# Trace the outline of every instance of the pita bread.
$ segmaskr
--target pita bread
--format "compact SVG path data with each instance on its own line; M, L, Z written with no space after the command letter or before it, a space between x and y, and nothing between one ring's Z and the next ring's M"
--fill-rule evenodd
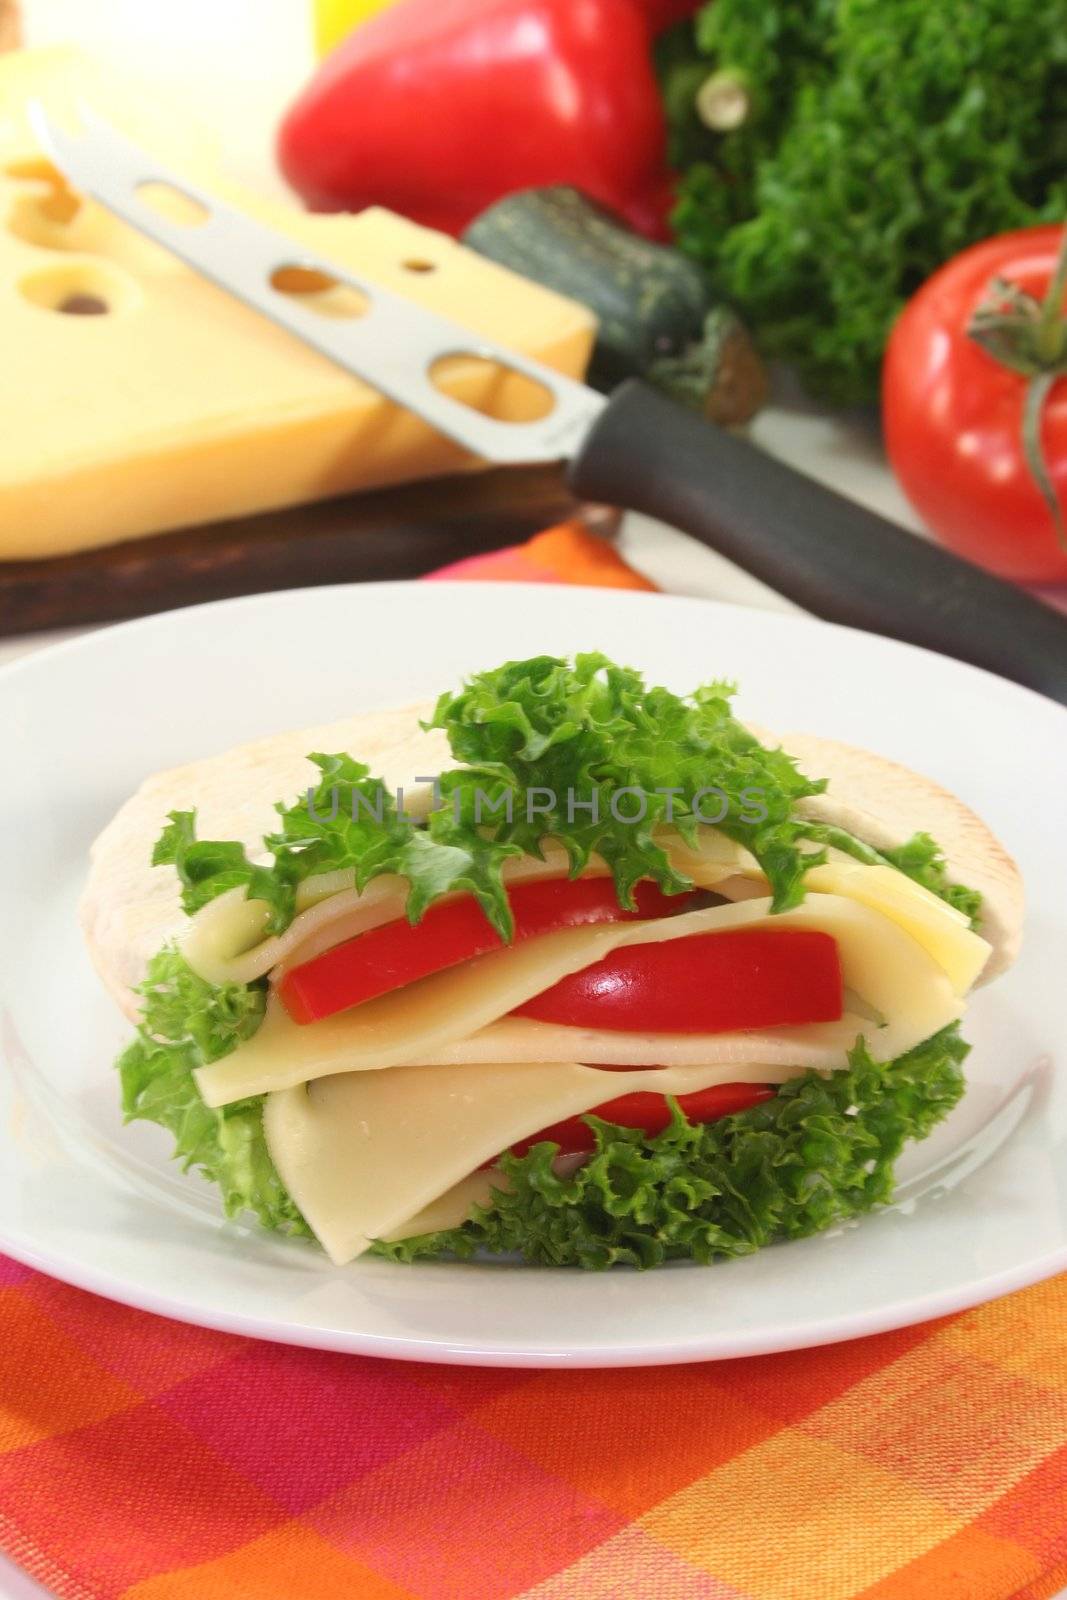
M117 814L92 847L90 872L81 907L83 928L92 959L108 991L131 1020L140 1012L135 990L157 950L186 927L175 873L150 865L151 850L171 809L196 809L200 837L240 840L252 855L262 851L262 836L276 825L275 803L302 794L315 776L306 759L308 752L347 750L373 768L391 789L402 785L409 794L417 776L436 774L454 764L443 732L421 732L418 721L431 715L432 705L422 704L385 712L366 713L332 724L277 735L149 778ZM877 849L901 844L917 830L931 833L945 852L951 876L983 894L983 934L994 947L982 983L1009 967L1019 950L1024 896L1017 866L985 824L955 796L928 779L868 751L807 735L789 735L779 741L810 775L830 779L829 792L800 803L802 814L841 825Z
M151 852L171 810L196 810L199 837L239 840L252 857L263 853L262 837L277 826L276 802L295 799L317 778L306 758L311 751L348 751L368 764L390 788L411 787L416 776L435 774L454 764L443 732L423 733L417 724L432 715L433 704L425 703L385 712L365 713L338 722L272 736L147 778L92 845L90 873L80 908L83 930L94 965L112 997L131 1020L139 1017L140 1001L134 990L142 982L150 959L187 926L175 872L151 866Z
M979 982L984 985L1011 966L1020 950L1024 912L1024 889L1018 866L988 826L962 801L934 781L875 753L812 735L787 735L779 741L807 774L830 780L826 793L800 801L797 813L841 826L878 851L899 846L917 832L930 833L944 852L950 880L974 889L982 895L981 932L993 949Z

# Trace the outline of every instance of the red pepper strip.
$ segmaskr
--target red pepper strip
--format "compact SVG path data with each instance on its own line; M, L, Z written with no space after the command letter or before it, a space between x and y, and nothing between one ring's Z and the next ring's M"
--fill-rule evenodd
M843 1014L842 979L836 941L825 933L803 930L740 930L692 935L679 940L621 948L600 961L569 976L516 1009L516 1014L568 1026L644 1032L685 1033L723 1032L836 1020Z
M775 1089L765 1085L742 1083L726 1083L678 1097L678 1105L689 1121L695 1124L707 1123L754 1106L774 1097ZM589 1114L626 1127L640 1129L651 1136L660 1133L670 1124L670 1111L666 1097L649 1092L638 1092L618 1097L601 1105ZM511 1146L511 1154L524 1157L536 1143L546 1140L558 1144L561 1154L588 1153L596 1147L593 1132L583 1116L575 1115Z
M313 209L358 211L377 203L429 226L458 234L491 203L518 189L560 183L575 185L654 237L667 238L666 121L650 56L650 22L643 5L630 0L409 0L375 14L328 56L283 121L277 150L284 174Z
M347 941L287 972L278 985L279 996L294 1022L311 1023L488 952L502 948L503 943L473 896L467 895L430 908L416 926L403 919L391 921ZM514 886L508 893L515 921L515 941L570 927L609 922L653 919L673 914L689 906L692 895L666 896L651 880L640 883L635 889L636 911L621 908L611 877L578 879L537 881Z

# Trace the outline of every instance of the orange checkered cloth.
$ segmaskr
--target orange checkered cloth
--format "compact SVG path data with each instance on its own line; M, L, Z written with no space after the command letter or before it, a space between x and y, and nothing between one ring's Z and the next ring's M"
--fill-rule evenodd
M940 1322L821 1349L706 1365L599 1372L517 1371L413 1365L277 1346L177 1324L78 1291L0 1257L0 1548L65 1600L531 1600L1044 1600L1067 1582L1067 1276ZM619 583L649 587L582 529L554 530L495 568L553 557L557 582L610 569Z

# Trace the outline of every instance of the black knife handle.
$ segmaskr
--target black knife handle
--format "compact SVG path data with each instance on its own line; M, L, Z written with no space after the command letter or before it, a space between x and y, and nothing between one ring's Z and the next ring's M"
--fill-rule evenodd
M1067 704L1067 618L1027 594L828 489L634 380L614 393L569 470L569 483L578 496L648 513L688 533L820 617L936 650L998 673Z

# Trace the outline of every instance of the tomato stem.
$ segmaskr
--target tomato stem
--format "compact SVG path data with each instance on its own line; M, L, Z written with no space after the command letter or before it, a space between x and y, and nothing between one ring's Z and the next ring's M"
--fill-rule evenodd
M1041 425L1047 396L1060 375L1054 369L1031 378L1028 383L1024 402L1022 426L1022 440L1026 462L1032 477L1052 515L1058 542L1067 551L1067 530L1061 505L1049 469L1041 441Z
M1030 380L1024 405L1023 440L1028 465L1035 482L1050 509L1060 545L1067 550L1067 530L1063 512L1041 443L1041 424L1047 399L1052 387L1064 370L1064 360L1067 353L1067 324L1063 312L1064 295L1067 290L1067 228L1065 226L1055 269L1043 302L1037 330L1039 353L1048 363L1048 369Z
M1067 374L1067 324L1063 304L1067 286L1067 230L1065 226L1054 270L1044 297L1040 301L1010 281L997 278L973 314L966 332L997 362L1027 379L1021 422L1023 453L1030 475L1050 511L1058 544L1067 551L1067 522L1043 448L1041 435L1044 410L1049 394L1059 378Z
M1061 370L1067 351L1067 320L1064 316L1064 298L1067 291L1067 227L1065 227L1055 270L1042 305L1038 331L1038 335L1042 350L1050 366L1058 366Z

